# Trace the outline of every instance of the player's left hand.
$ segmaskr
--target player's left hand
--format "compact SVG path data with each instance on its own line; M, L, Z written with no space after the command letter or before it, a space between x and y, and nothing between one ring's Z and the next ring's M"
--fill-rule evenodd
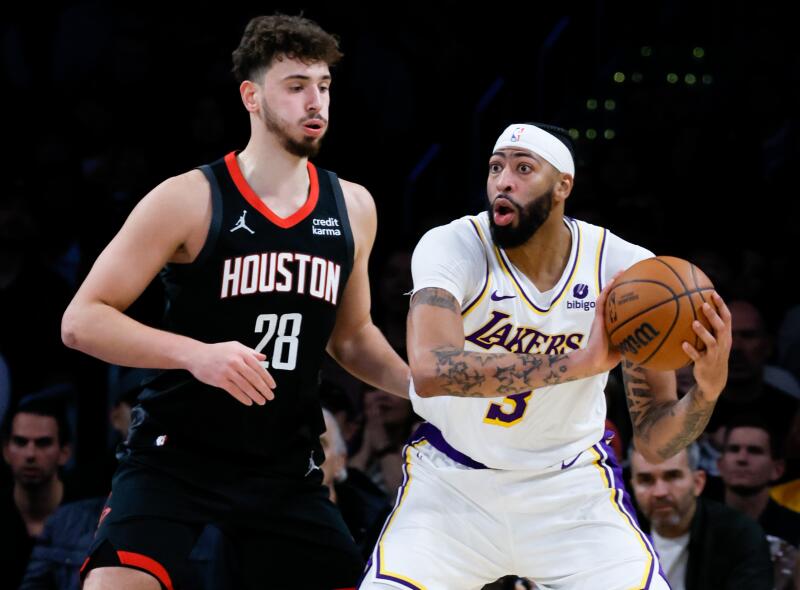
M701 322L695 320L692 325L694 331L704 343L706 349L701 352L689 343L684 341L682 345L684 351L694 363L693 374L698 387L704 398L710 401L714 401L719 397L727 382L728 362L732 341L731 314L723 299L714 291L711 295L712 305L707 302L703 304L702 309L712 328L712 332L706 329Z

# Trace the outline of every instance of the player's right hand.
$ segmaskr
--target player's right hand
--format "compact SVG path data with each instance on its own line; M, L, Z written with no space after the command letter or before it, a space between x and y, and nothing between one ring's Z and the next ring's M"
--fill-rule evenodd
M605 307L607 298L613 284L623 271L614 274L612 279L603 288L596 301L596 307L588 343L586 347L587 356L597 373L607 372L614 368L621 360L621 354L616 348L612 346L605 327Z
M188 369L199 381L222 389L243 404L249 406L255 403L261 405L274 398L273 389L277 386L269 372L259 363L267 358L262 354L238 342L232 341L219 343L202 344L192 356Z

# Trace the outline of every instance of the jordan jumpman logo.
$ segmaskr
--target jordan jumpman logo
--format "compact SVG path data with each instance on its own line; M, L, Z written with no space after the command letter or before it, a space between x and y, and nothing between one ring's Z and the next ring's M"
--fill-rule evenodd
M243 210L243 213L234 227L229 232L233 232L239 229L243 229L247 230L250 234L254 234L254 231L252 230L246 225L245 218L247 210Z

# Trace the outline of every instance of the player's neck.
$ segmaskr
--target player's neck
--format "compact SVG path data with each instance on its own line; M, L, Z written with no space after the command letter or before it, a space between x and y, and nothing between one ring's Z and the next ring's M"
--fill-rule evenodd
M252 138L244 150L238 154L237 158L239 167L249 186L262 198L268 197L280 199L293 199L307 194L309 183L307 168L307 159L296 156L287 152L270 133L261 138L257 141Z
M513 264L534 283L539 291L545 292L551 289L558 283L569 260L572 244L572 234L563 221L563 216L554 210L546 221L526 243L518 247L506 249L506 253Z

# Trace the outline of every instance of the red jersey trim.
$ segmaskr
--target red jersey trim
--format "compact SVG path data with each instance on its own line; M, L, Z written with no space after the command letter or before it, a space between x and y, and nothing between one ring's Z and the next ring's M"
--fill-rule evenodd
M231 152L225 156L224 160L228 170L237 188L248 203L274 224L285 229L292 227L306 218L314 209L317 203L319 195L319 187L317 171L312 162L307 162L307 167L310 185L307 200L297 211L288 217L280 217L268 207L264 203L246 181L239 167L235 152Z
M173 590L173 586L170 578L165 568L158 562L151 558L137 553L124 551L117 551L118 556L121 564L133 566L149 572L157 578L161 584L169 590Z

